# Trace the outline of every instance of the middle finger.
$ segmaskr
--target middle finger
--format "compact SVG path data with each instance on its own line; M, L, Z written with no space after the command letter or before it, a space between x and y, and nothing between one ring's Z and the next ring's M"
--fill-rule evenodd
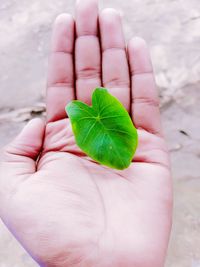
M101 86L101 68L100 45L98 35L98 0L85 0L78 2L76 10L76 29L77 37L75 45L75 58L76 80L76 98L89 104L90 104L91 100L91 94L93 90L97 87Z

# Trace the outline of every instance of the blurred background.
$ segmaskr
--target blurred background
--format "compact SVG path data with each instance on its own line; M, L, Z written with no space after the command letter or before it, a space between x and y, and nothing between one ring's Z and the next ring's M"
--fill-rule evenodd
M164 128L170 149L174 184L174 220L166 267L200 267L200 0L100 0L100 8L112 7L120 11L123 18L125 32L127 40L134 35L140 36L147 40L150 48L161 101L161 109ZM20 130L28 120L36 116L45 116L44 98L49 47L52 23L58 13L67 12L74 13L75 0L0 0L0 148L11 140ZM33 267L37 266L15 240L0 221L0 267Z

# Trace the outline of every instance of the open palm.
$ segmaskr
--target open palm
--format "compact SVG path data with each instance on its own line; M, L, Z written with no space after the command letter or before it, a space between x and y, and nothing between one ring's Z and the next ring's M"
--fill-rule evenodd
M2 154L0 184L0 214L3 221L29 253L41 266L60 267L91 267L95 266L104 267L161 267L164 263L171 225L171 206L172 202L171 183L168 155L165 142L161 130L158 100L150 60L145 42L139 38L134 38L130 41L126 50L120 18L117 12L109 8L99 14L96 0L85 0L78 3L76 9L76 38L74 31L74 21L70 14L63 14L58 17L54 25L47 94L47 125L38 119L31 121L11 144L7 146ZM139 146L133 162L128 169L121 171L110 169L96 163L82 153L75 143L69 120L66 116L64 108L69 101L76 98L90 104L91 91L98 86L104 86L123 103L131 115L139 135Z

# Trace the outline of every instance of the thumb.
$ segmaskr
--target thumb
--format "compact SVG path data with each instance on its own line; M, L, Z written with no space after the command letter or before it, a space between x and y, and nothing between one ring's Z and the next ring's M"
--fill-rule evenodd
M12 170L13 175L16 174L20 174L20 172L24 174L30 174L36 172L36 159L37 159L42 147L45 128L44 122L40 119L33 119L26 125L22 131L4 150L2 156L2 163L4 167L9 165L9 169Z

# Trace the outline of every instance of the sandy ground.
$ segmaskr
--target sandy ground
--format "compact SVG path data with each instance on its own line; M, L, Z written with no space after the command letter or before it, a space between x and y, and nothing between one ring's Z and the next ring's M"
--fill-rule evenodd
M163 123L171 154L174 183L174 221L166 267L200 267L200 136L200 21L200 0L101 0L101 7L115 7L120 11L124 21L124 29L128 40L133 35L141 36L146 39L150 46L155 72L160 94ZM27 120L35 116L43 114L44 106L45 81L51 28L54 18L61 12L73 12L74 1L70 0L0 0L0 7L0 121L0 148L10 141L20 130ZM0 222L0 267L32 267L37 266Z

